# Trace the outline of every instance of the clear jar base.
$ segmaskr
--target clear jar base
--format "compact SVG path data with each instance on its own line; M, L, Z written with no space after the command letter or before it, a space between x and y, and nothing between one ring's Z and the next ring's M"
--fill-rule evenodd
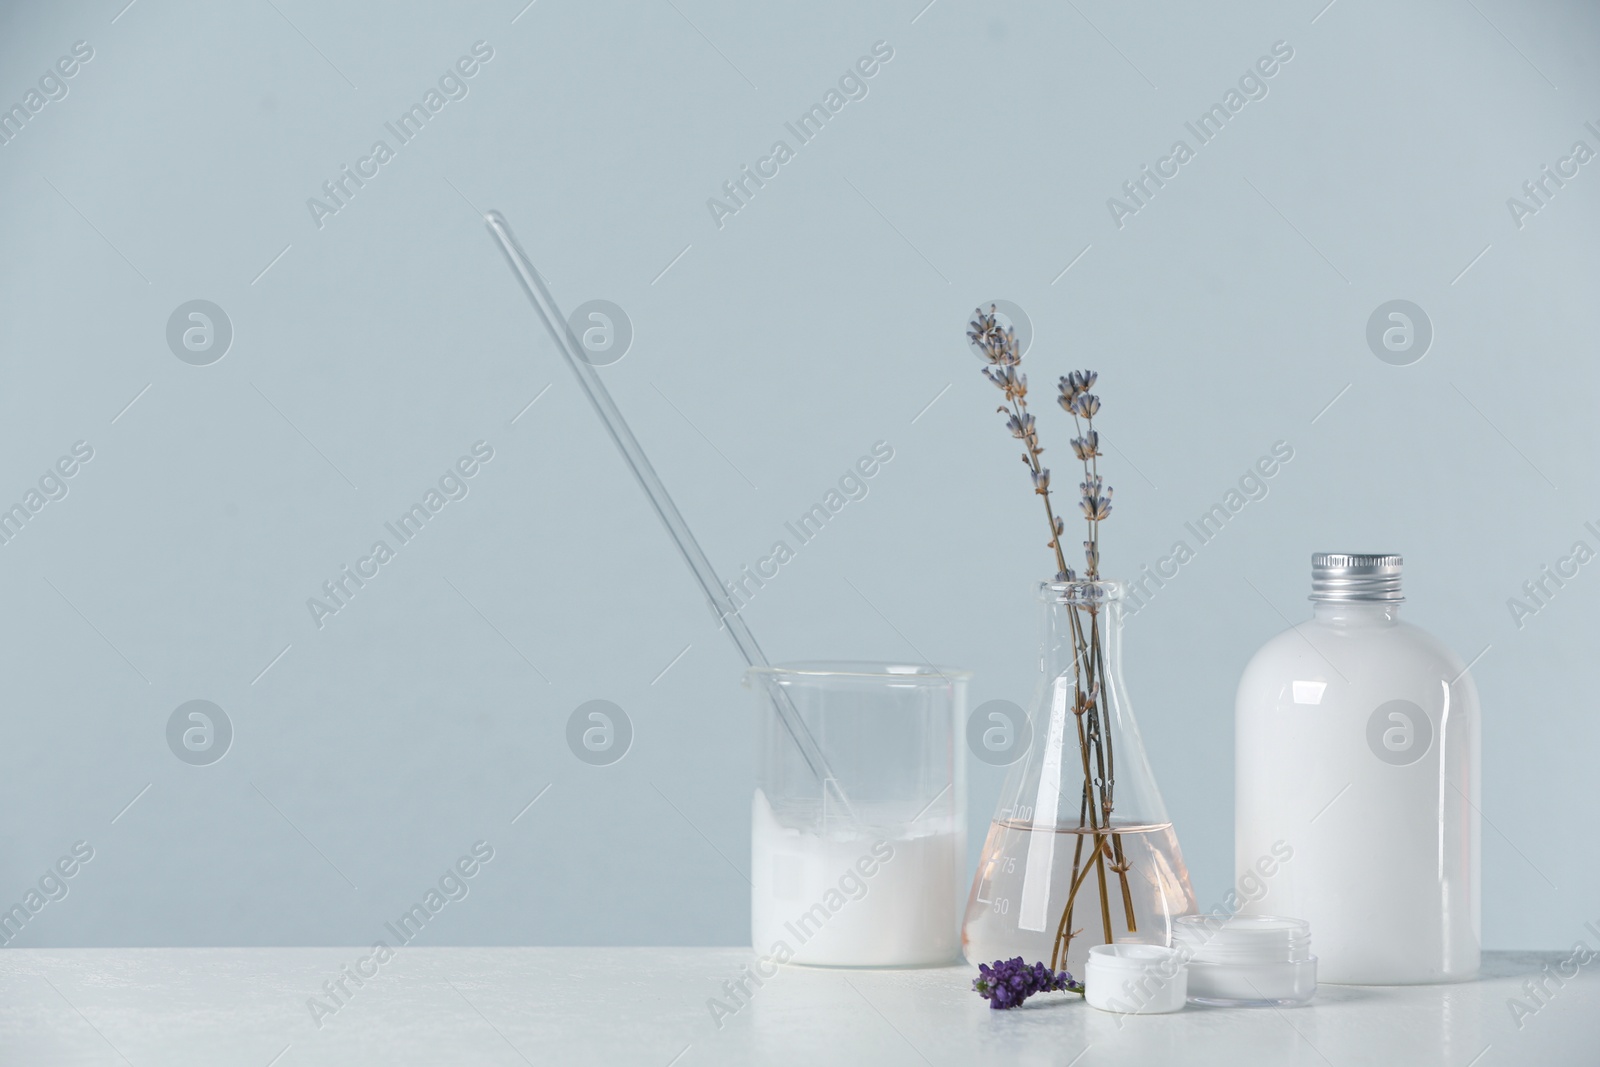
M1302 1004L1314 997L1317 986L1317 958L1309 953L1310 931L1304 919L1275 916L1233 916L1221 921L1213 915L1180 916L1175 922L1174 946L1183 948L1188 958L1187 1002L1216 1007L1284 1007Z
M1237 999L1189 996L1186 1001L1190 1004L1212 1007L1231 1008L1270 1008L1298 1006L1310 1002L1313 994L1299 997L1288 997L1276 999Z

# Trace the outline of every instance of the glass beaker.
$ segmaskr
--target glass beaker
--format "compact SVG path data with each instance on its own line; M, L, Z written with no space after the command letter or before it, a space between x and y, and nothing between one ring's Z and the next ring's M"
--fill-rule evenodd
M1082 976L1088 949L1094 945L1130 941L1169 945L1174 918L1196 911L1196 903L1176 837L1149 765L1123 682L1120 658L1124 586L1110 581L1042 582L1038 590L1043 612L1042 675L1031 718L1032 739L1027 755L1008 772L972 885L963 928L963 950L970 963L1018 957Z
M928 666L869 662L814 662L750 668L744 679L759 701L759 759L752 820L752 943L756 951L777 961L830 966L910 966L949 963L957 958L964 881L966 796L962 732L969 672ZM794 740L783 715L795 715L819 747L833 780L823 782Z

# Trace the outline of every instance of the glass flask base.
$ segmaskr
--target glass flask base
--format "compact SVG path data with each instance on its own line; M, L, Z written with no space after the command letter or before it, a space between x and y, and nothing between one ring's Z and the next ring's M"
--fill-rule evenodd
M997 820L990 826L967 907L962 949L967 960L974 964L1021 956L1028 962L1050 962L1073 877L1075 855L1081 869L1093 856L1093 831L1074 828L1036 830L1027 821ZM1116 827L1116 835L1128 866L1126 899L1118 873L1105 865L1106 898L1110 905L1114 939L1167 945L1174 917L1194 910L1194 896L1171 823ZM1084 878L1073 901L1071 938L1066 961L1057 960L1057 967L1081 976L1090 945L1104 943L1098 871ZM1135 921L1133 931L1128 930L1127 907L1130 903Z

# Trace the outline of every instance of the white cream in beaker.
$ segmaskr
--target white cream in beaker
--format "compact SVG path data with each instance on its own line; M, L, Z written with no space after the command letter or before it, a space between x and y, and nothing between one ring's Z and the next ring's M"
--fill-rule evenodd
M828 966L913 966L953 962L957 958L963 897L964 833L954 826L909 836L874 836L870 830L843 829L822 834L782 826L763 792L754 793L752 820L752 945L758 953L791 962Z

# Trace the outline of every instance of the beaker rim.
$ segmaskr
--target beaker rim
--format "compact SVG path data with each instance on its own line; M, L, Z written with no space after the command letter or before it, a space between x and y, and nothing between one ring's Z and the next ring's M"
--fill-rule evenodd
M891 661L818 660L814 661L794 661L765 666L754 666L747 669L746 679L756 676L787 677L847 677L891 680L898 683L940 685L953 681L970 679L973 672L966 669Z

